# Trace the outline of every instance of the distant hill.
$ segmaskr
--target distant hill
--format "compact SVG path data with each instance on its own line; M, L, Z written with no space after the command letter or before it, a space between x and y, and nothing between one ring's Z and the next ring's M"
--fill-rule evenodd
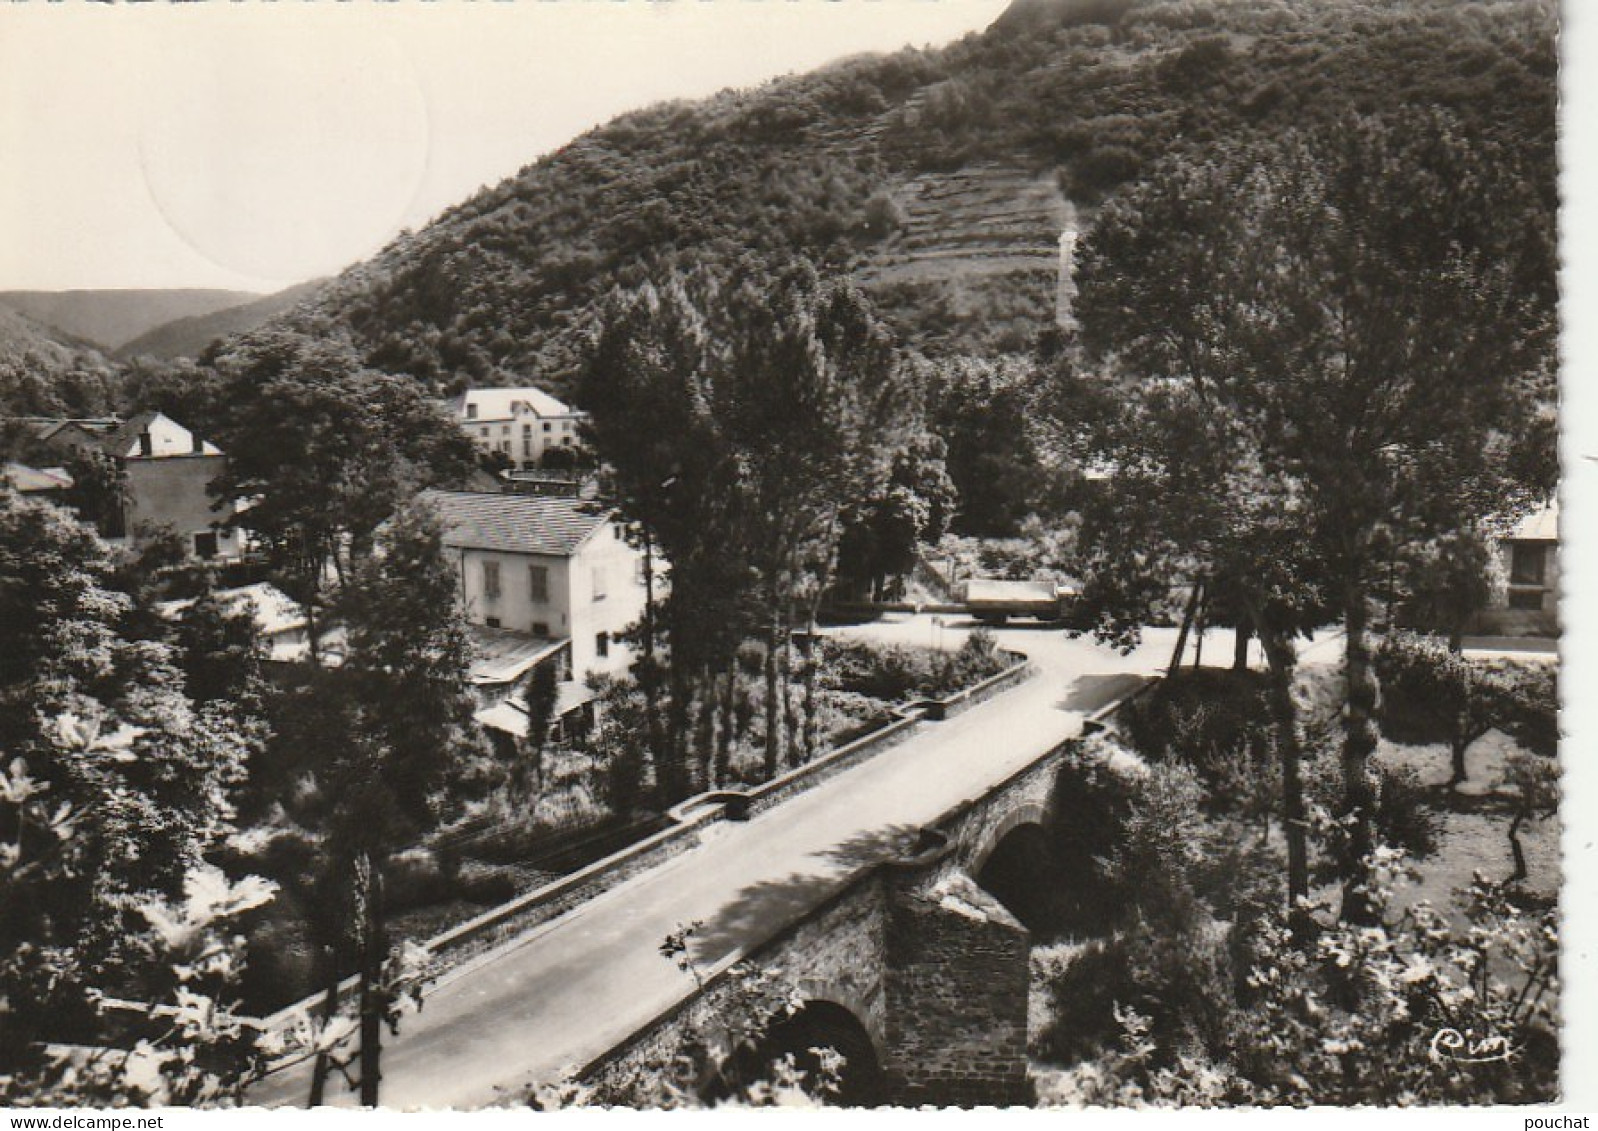
M181 318L201 316L259 299L258 293L212 289L117 289L113 290L25 291L0 292L0 304L54 329L90 343L103 350L115 350L156 327Z
M300 303L312 297L328 280L319 279L297 285L253 301L220 309L215 312L180 318L153 328L116 349L115 356L124 360L139 357L151 357L159 359L195 358L214 340L249 331L291 310Z
M97 415L115 408L118 380L112 365L91 346L38 323L15 311L0 305L0 417L28 415Z
M1100 204L1170 154L1203 152L1354 113L1436 106L1453 114L1462 129L1526 163L1551 201L1555 192L1556 4L1547 0L1019 0L992 27L946 48L849 59L805 74L695 102L668 103L619 117L466 201L347 272L282 321L308 331L346 335L380 368L412 374L436 390L521 378L567 388L604 295L667 266L801 253L865 286L906 344L927 354L996 354L1028 349L1053 320L1061 228L1089 230Z

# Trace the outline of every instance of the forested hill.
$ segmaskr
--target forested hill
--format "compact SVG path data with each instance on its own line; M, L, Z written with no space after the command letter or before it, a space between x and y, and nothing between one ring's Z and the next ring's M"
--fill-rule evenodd
M517 374L563 384L576 367L582 335L607 290L668 263L802 252L864 284L907 342L925 352L993 354L1028 349L1053 314L1058 235L1064 226L1089 227L1098 204L1168 154L1313 124L1344 114L1436 105L1455 115L1462 130L1513 150L1534 170L1537 191L1555 194L1556 9L1552 0L1380 0L1021 0L989 29L944 49L851 59L811 73L696 102L660 105L615 119L478 195L339 278L316 305L288 317L305 328L343 328L377 365L445 388Z

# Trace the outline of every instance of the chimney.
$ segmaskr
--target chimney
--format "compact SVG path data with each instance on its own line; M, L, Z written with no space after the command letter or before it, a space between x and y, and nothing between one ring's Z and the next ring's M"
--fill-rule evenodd
M204 442L201 436L197 433L191 433L191 450L193 454L204 454Z
M153 454L153 439L149 431L146 429L139 434L139 454L143 457L151 457Z
M1059 261L1056 306L1056 323L1063 330L1071 330L1077 326L1073 308L1077 290L1074 278L1074 255L1079 233L1072 228L1065 228L1059 238Z

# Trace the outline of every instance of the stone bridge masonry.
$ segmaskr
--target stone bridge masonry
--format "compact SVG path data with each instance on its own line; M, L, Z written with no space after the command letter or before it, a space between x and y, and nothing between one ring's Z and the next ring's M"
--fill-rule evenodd
M588 1064L579 1075L609 1093L627 1095L631 1083L648 1081L692 1035L722 1027L739 983L728 971L739 960L777 972L810 1007L826 1004L832 1017L845 1010L863 1035L845 1070L846 1097L851 1075L871 1081L852 1095L857 1102L949 1106L1016 1105L1032 1102L1026 1055L1030 936L1016 915L974 879L1010 834L1050 827L1061 760L1078 740L1063 743L979 797L962 802L929 828L895 830L903 849L895 856L864 866L842 887L764 944L705 973L705 991L661 1015L622 1044ZM782 892L751 893L752 898L782 899Z

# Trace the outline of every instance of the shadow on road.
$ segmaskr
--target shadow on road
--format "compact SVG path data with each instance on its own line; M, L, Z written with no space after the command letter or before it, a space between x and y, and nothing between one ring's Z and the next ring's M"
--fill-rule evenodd
M1090 713L1110 704L1130 694L1148 681L1150 677L1132 673L1111 673L1079 676L1070 684L1063 699L1056 704L1059 709Z
M901 855L914 848L920 831L915 825L895 824L851 838L816 856L818 874L791 874L783 879L755 884L742 889L718 914L703 923L695 933L692 949L693 962L706 969L739 948L750 949L761 944L804 915L858 873L882 861Z

